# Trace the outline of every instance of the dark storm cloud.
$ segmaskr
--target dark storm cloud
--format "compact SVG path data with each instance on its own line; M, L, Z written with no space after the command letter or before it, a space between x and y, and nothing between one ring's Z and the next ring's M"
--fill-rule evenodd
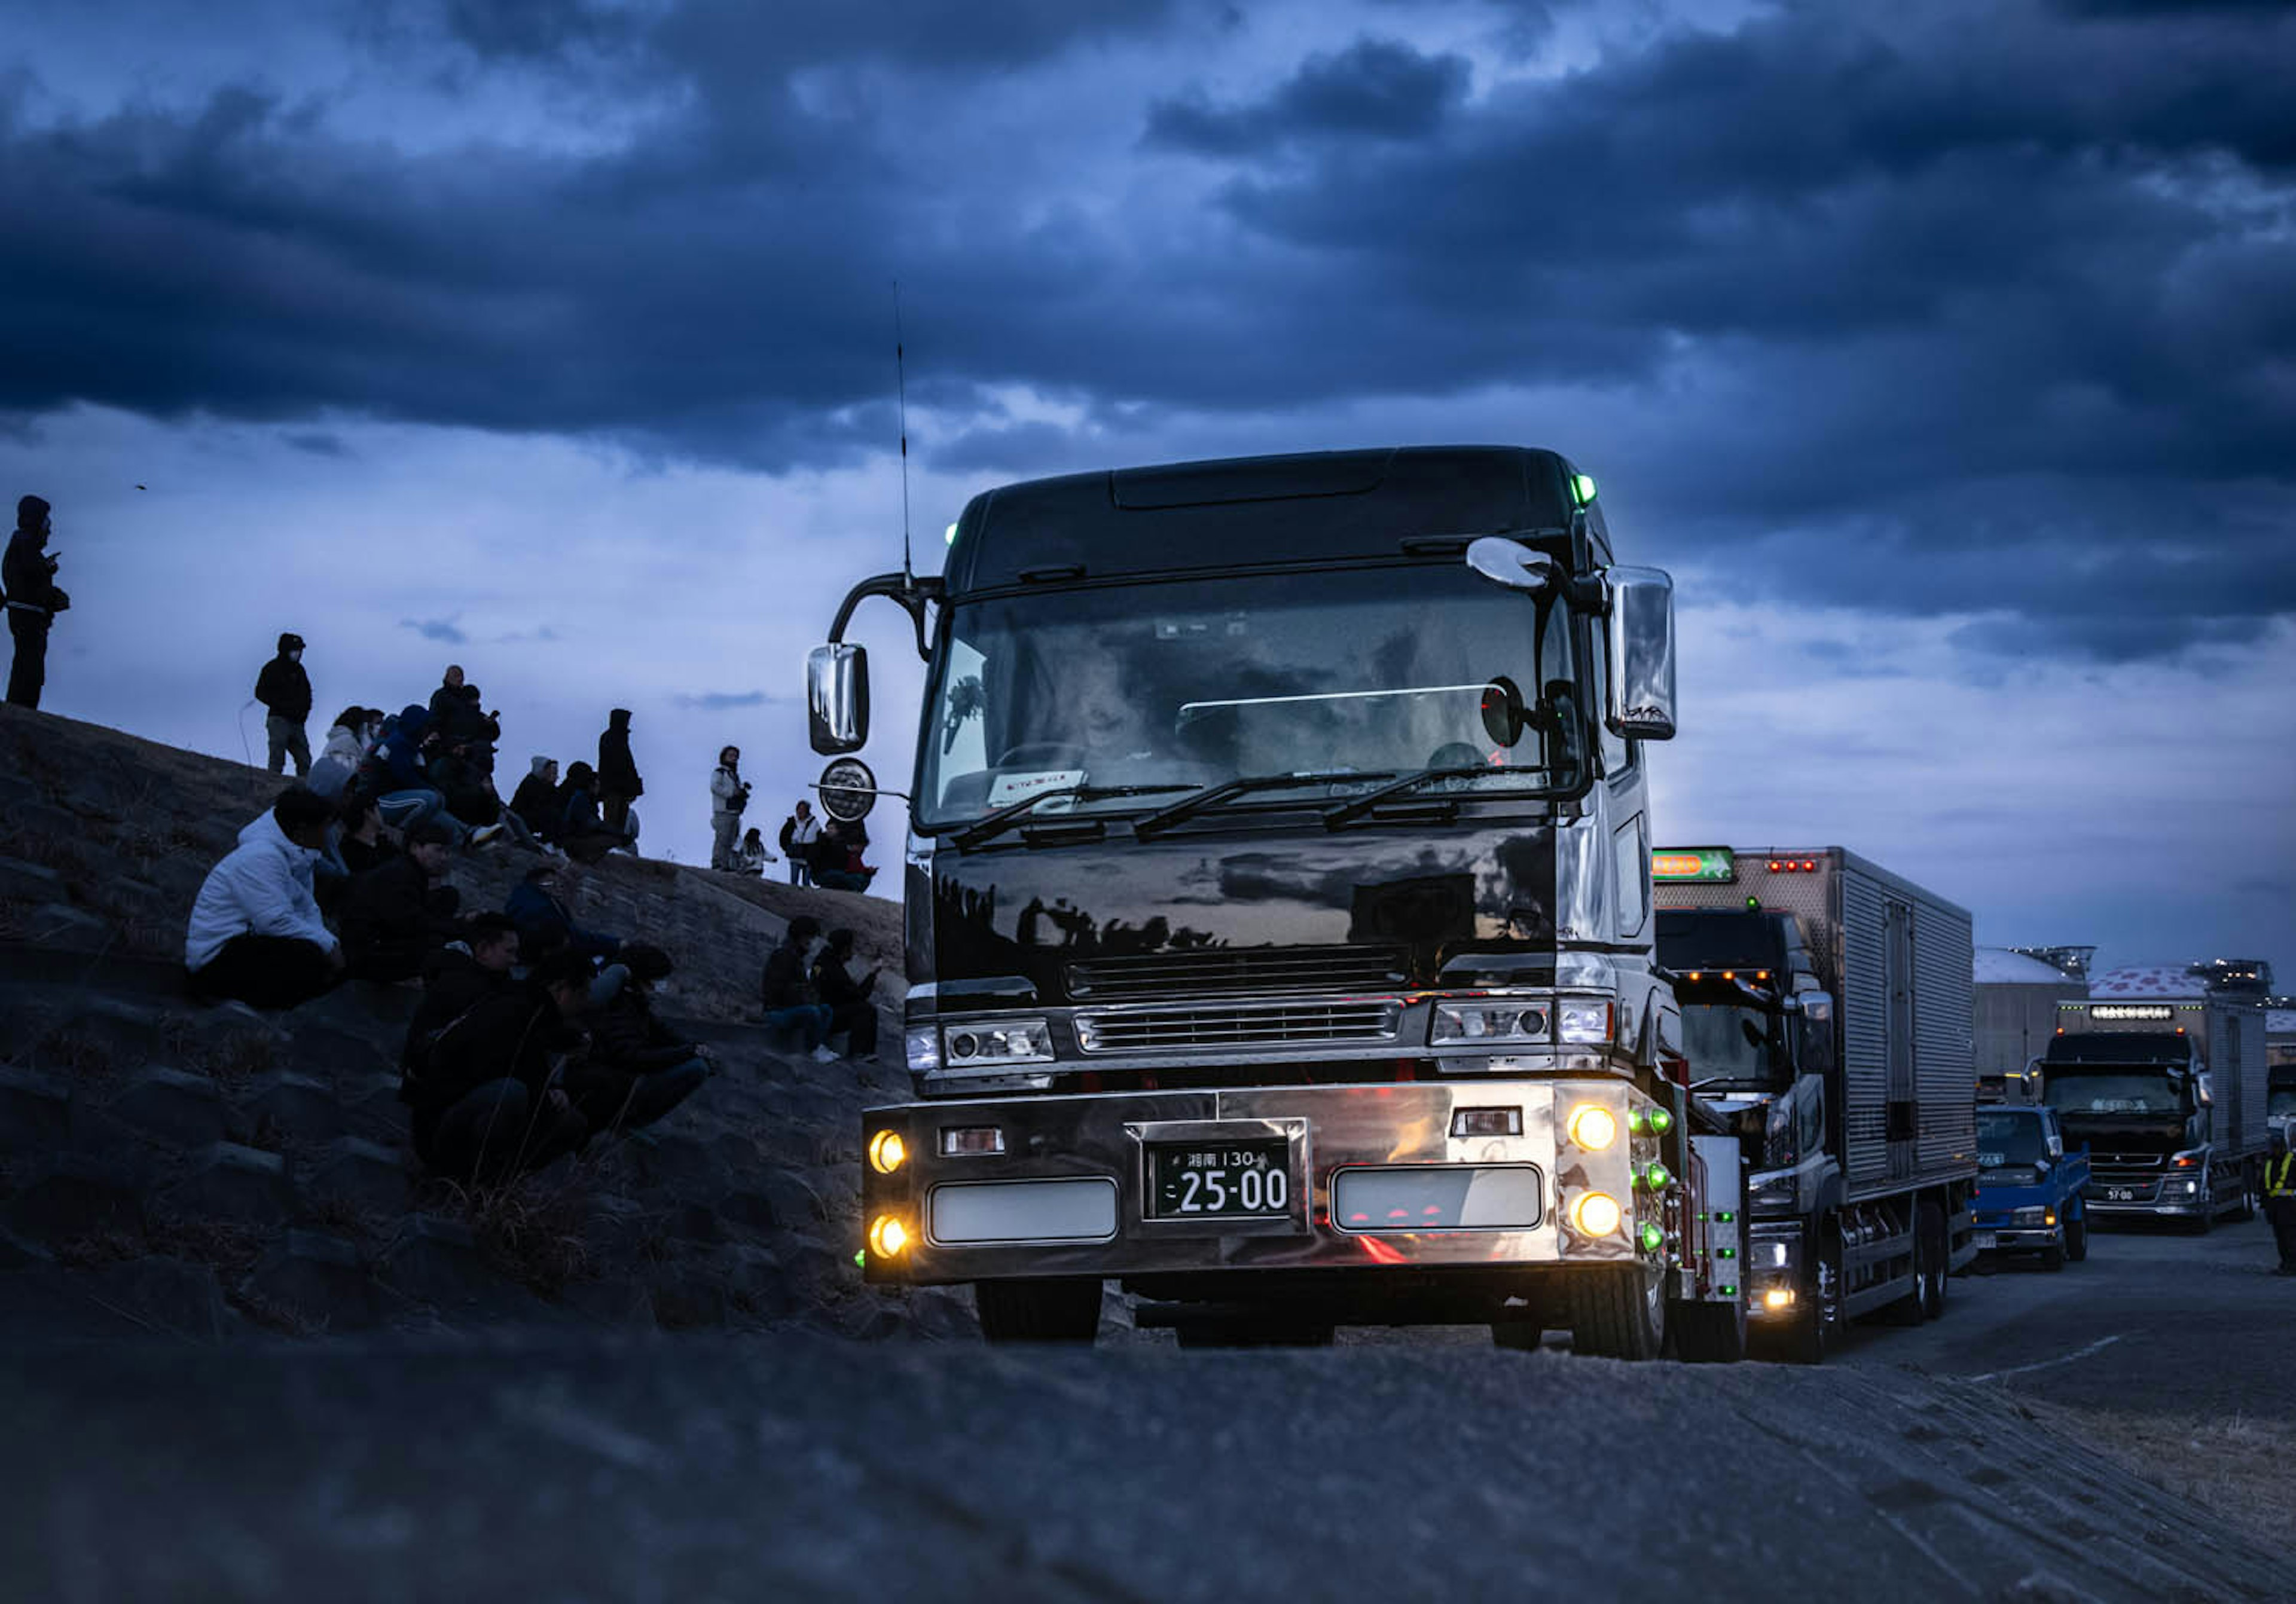
M1382 399L1555 394L1502 422L1620 463L1638 551L1767 594L1892 610L2013 613L2036 650L2123 657L2249 636L2290 608L2296 251L2285 224L2296 176L2296 23L2128 5L1787 9L1721 35L1663 31L1562 78L1475 79L1466 61L1388 37L1314 43L1261 94L1222 98L1123 63L1144 38L1217 45L1234 23L1188 4L761 8L708 0L635 10L545 0L399 4L373 37L382 57L460 51L473 85L537 67L624 101L627 143L464 146L414 156L332 131L320 102L230 88L190 111L140 102L83 123L27 122L20 97L0 102L0 416L29 417L82 398L151 413L300 421L330 413L611 438L647 452L781 468L829 464L884 449L888 282L901 275L935 427L913 428L926 462L948 472L1026 473L1299 420L1300 446L1331 412L1371 418ZM1042 157L1069 129L997 125L1036 86L1090 83L1112 135L1073 167ZM1082 408L1084 430L1014 417L996 397L1012 385ZM1127 147L1161 200L1098 206L1132 175L1089 165Z
M722 711L734 708L753 708L778 702L783 699L768 697L763 691L754 690L742 692L716 692L676 694L672 700L681 708L708 711Z
M1468 61L1456 55L1425 56L1403 42L1364 38L1341 53L1312 56L1264 102L1242 107L1217 107L1202 97L1157 102L1149 109L1147 143L1204 153L1232 155L1262 152L1297 136L1331 136L1398 140L1420 138L1434 132L1447 112L1464 99L1472 75Z

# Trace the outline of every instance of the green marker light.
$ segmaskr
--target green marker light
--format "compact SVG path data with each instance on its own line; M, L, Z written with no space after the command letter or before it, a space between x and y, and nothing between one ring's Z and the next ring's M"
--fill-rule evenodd
M1649 1129L1653 1133L1662 1134L1670 1129L1674 1122L1669 1112L1662 1108L1652 1109L1648 1117Z
M857 1267L865 1268L866 1253L865 1249L857 1251L854 1256L854 1262Z
M1663 1246L1664 1233L1656 1223L1645 1223L1640 1229L1639 1234L1641 1245L1645 1251L1656 1252Z
M1574 496L1578 505L1583 507L1590 504L1596 499L1597 485L1593 476L1579 472L1573 477L1572 487Z
M945 544L953 545L958 533L958 522L952 521L947 528L945 533Z
M1644 1173L1644 1183L1652 1191L1662 1191L1671 1184L1672 1177L1670 1173L1663 1164L1652 1163Z

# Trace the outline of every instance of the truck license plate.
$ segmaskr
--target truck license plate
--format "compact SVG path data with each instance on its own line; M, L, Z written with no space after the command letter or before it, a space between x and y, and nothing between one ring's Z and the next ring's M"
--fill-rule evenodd
M1290 1211L1289 1142L1277 1140L1219 1142L1151 1143L1147 1149L1149 1172L1148 1215L1157 1218L1186 1218L1210 1216L1283 1216Z
M1997 1248L1997 1233L1991 1232L1978 1232L1973 1233L1975 1247L1980 1250L1992 1250Z
M2107 1191L2108 1201L2123 1202L2134 1200L2136 1194L2134 1189L2123 1187L2109 1188Z

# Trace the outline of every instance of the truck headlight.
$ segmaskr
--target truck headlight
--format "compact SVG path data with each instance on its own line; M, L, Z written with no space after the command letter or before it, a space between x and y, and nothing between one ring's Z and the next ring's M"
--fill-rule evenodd
M1597 1044L1610 1043L1612 1034L1613 1005L1608 1002L1562 1002L1556 1011L1557 1040L1567 1044Z
M959 1073L976 1068L999 1068L1013 1064L1050 1061L1054 1057L1047 1020L1035 1019L988 1020L944 1025L942 1033L943 1058L947 1070Z
M905 1029L905 1050L907 1067L913 1073L926 1073L939 1070L942 1062L939 1027L931 1026L910 1028Z
M1431 1041L1435 1043L1458 1042L1527 1041L1546 1042L1548 1038L1548 1011L1545 1004L1530 1005L1520 1001L1439 1002L1436 1005L1431 1027Z
M1798 1172L1789 1170L1755 1175L1751 1181L1751 1206L1758 1211L1792 1214L1798 1211Z
M2030 1207L2014 1209L2011 1223L2019 1227L2041 1227L2050 1223L2046 1216L2049 1211L2045 1207Z

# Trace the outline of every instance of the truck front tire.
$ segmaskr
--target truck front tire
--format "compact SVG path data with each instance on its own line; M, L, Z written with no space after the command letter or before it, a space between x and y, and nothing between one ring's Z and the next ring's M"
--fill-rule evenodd
M1643 1264L1589 1266L1573 1276L1570 1303L1574 1352L1587 1355L1637 1361L1658 1358L1665 1344L1667 1304L1661 1273Z
M1096 1338L1102 1305L1102 1282L1097 1279L1062 1278L979 1282L975 1287L976 1309L984 1338L993 1344L1030 1342L1091 1345Z

